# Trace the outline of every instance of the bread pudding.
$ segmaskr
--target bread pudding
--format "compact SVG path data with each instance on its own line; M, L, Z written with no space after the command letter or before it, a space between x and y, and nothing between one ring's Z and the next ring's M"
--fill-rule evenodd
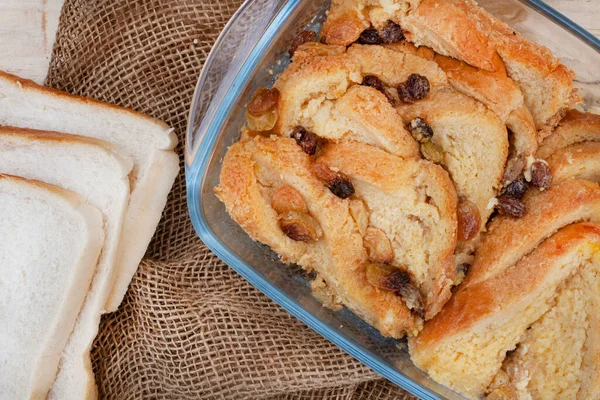
M231 216L253 239L270 247L284 263L297 264L310 273L313 295L335 311L345 306L388 337L407 337L412 361L435 380L472 399L600 398L600 347L594 339L600 329L599 297L600 281L600 116L576 110L582 102L573 86L574 74L544 47L531 42L469 0L333 0L319 37L314 31L302 31L289 47L291 62L270 88L259 89L248 104L240 141L231 146L223 160L217 194Z

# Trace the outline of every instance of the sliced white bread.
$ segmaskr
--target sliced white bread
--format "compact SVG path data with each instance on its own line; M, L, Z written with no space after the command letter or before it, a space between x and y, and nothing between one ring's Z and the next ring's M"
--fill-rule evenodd
M104 234L101 213L77 194L46 183L0 174L0 399L20 400L25 399L44 399L54 380L57 372L60 356L71 333L86 296L104 241Z
M0 171L50 183L75 192L85 198L87 202L97 207L104 215L105 242L89 292L72 334L69 339L61 358L59 371L49 397L63 400L70 399L82 399L94 393L95 387L89 352L93 341L97 333L101 315L104 311L106 300L113 286L115 274L114 264L118 254L120 236L130 192L128 176L132 165L131 161L110 143L87 137L6 127L0 127Z
M113 311L117 309L156 229L166 202L168 194L179 171L179 162L178 157L173 150L177 142L176 136L168 126L160 121L126 109L69 94L37 85L33 82L0 72L0 125L53 131L88 136L104 140L114 144L132 159L134 164L130 177L131 191L131 198L123 228L121 253L118 260L115 286L107 302L106 311Z

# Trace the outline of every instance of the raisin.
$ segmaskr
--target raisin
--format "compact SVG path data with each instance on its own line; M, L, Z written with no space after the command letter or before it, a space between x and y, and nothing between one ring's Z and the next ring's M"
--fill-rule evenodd
M551 186L552 180L552 173L550 169L546 163L542 161L535 161L531 167L531 183L535 186L541 189L547 189Z
M507 215L514 218L521 218L525 214L526 210L524 203L520 200L516 198L509 195L504 194L498 197L498 201L497 208L500 213Z
M425 159L438 164L442 163L444 159L444 154L441 148L433 143L434 142L428 141L430 142L421 143L420 148L421 153Z
M365 44L369 45L376 44L380 44L383 42L382 41L377 30L376 30L372 28L369 28L365 30L360 34L358 41L359 44Z
M457 211L458 233L458 240L463 241L467 241L475 237L478 233L481 227L481 219L479 210L475 204L468 200L464 199L458 203Z
M269 89L263 88L259 88L256 92L253 98L248 105L247 109L250 114L254 116L260 116L266 113L274 108L277 104L279 97L279 91L275 88Z
M366 86L372 87L381 92L385 92L385 86L383 82L377 77L373 75L366 75L363 79L361 85Z
M345 199L353 195L355 192L354 188L351 182L348 178L344 177L339 174L334 181L330 183L328 187L333 194L340 198Z
M397 88L398 97L402 102L410 104L414 103L414 100L409 92L407 87L405 83L401 83Z
M278 113L276 107L258 116L253 116L247 109L246 113L246 117L247 125L250 130L258 132L262 132L269 131L274 128L278 118Z
M429 124L427 124L421 117L416 117L409 123L408 128L412 135L414 139L421 143L427 142L431 139L433 135L433 131Z
M367 264L366 271L367 281L378 288L398 293L402 298L408 308L414 313L423 318L425 309L422 295L418 289L411 281L411 277L408 272L386 264L375 263Z
M307 42L315 41L317 36L316 32L309 30L304 30L297 35L293 40L290 46L289 51L289 56L293 56L298 47L303 44Z
M365 247L370 261L377 263L390 263L393 259L394 254L390 240L384 232L380 229L369 225L364 236L363 241Z
M284 185L275 190L271 198L271 207L279 214L285 214L291 211L295 211L304 213L308 213L308 208L301 194L294 188L290 186Z
M518 199L521 199L527 190L529 186L524 177L514 181L507 186L504 191L504 194L511 196Z
M363 78L361 85L366 86L372 87L384 94L389 102L394 106L396 105L396 101L394 97L389 93L384 84L379 78L373 75L368 75Z
M421 100L425 98L429 93L430 89L430 85L428 79L424 76L417 74L411 74L408 78L406 82L400 84L397 89L399 97L403 102L411 104L417 100Z
M406 305L412 312L418 316L423 319L425 318L425 306L422 294L416 287L409 283L409 284L402 285L398 291L398 293L402 298Z
M339 198L345 199L353 195L355 192L352 182L343 174L339 172L335 172L325 165L318 162L314 164L314 171L317 177L325 182L330 191Z
M394 291L394 292L399 290L401 286L410 283L410 277L407 272L396 268L388 264L374 263L369 263L366 268L366 276L368 281L373 285L384 290Z
M392 106L396 106L397 104L397 100L387 89L383 91L383 93L386 97L388 101Z
M291 137L295 139L297 144L304 150L304 152L310 155L314 155L317 149L318 141L317 135L307 130L301 126L296 126L292 132Z
M386 25L382 28L379 35L382 42L387 44L399 42L403 41L405 38L402 29L399 25L392 21L387 21Z
M322 234L322 230L318 224L310 215L301 212L291 211L279 217L279 225L284 234L294 241L301 241L305 242L317 240Z

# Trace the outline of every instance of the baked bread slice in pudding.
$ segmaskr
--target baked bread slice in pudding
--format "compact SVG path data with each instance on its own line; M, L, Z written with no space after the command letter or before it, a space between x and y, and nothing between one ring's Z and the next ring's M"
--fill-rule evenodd
M504 63L509 76L522 91L526 105L533 117L537 129L548 133L558 122L567 110L581 101L572 87L573 73L556 59L548 49L524 38L510 27L492 16L471 0L401 0L390 2L367 0L333 0L323 31L327 43L337 45L348 45L357 41L365 30L375 29L384 41L390 23L401 26L403 36L410 42L418 46L428 46L439 54L461 60L474 67L489 71L495 71L497 67L495 59L498 54Z
M400 337L407 332L416 332L421 328L422 319L408 309L400 296L391 291L378 289L367 281L366 270L368 259L359 226L351 214L352 200L338 198L314 173L310 158L291 138L264 138L259 136L251 140L234 144L229 150L223 162L219 186L215 192L225 204L230 215L252 238L271 247L287 263L295 263L310 271L314 270L335 296L335 302L340 302L386 335Z
M448 298L455 271L451 260L456 234L456 195L446 172L432 163L419 160L405 160L368 145L350 142L327 146L318 162L308 155L293 139L277 137L266 138L259 135L252 139L234 144L224 158L217 195L224 202L231 217L255 240L268 245L287 263L295 263L318 275L315 286L322 294L326 292L333 298L330 302L344 305L388 336L401 337L407 333L414 334L421 328L423 316L433 315ZM413 240L415 248L422 249L428 237L434 238L436 233L444 235L438 249L422 250L431 254L431 266L424 261L424 255L417 250L408 255L405 247L399 248L398 240ZM402 235L395 224L385 223L383 209L390 211L390 218L405 221L412 220L414 227ZM346 178L354 184L355 194L344 199L333 193L348 186ZM377 171L365 158L371 160L383 169ZM362 162L348 158L353 156L364 158ZM340 175L339 171L347 171L348 176Z
M600 366L600 347L595 339L600 328L597 304L600 293L600 249L598 241L600 230L600 188L596 182L600 177L600 143L596 142L600 129L600 117L570 110L553 133L542 142L536 156L546 161L552 174L552 186L545 191L531 190L522 198L528 212L520 219L500 215L493 219L464 281L455 295L435 318L427 323L417 338L410 341L411 356L416 365L425 370L437 381L473 398L489 395L488 399L523 398L541 399L550 398L596 398L600 390L600 380L597 371Z
M533 118L524 103L523 95L512 79L507 76L503 61L497 56L493 58L495 71L487 71L469 65L462 61L437 54L431 49L425 46L417 47L406 41L384 45L387 48L395 51L417 55L428 60L434 61L446 74L448 82L453 89L480 102L493 111L508 128L510 147L502 184L506 186L520 176L527 164L526 160L533 156L537 148L537 132Z
M457 197L451 180L441 167L425 160L403 160L382 150L361 143L344 142L326 146L316 161L344 174L353 184L356 200L365 203L369 222L364 228L363 241L372 262L384 263L406 269L413 277L424 297L426 319L433 317L446 302L450 296L456 273L453 254L456 245L457 227L456 211ZM382 247L387 251L380 251Z
M403 158L421 157L425 147L434 149L433 159L429 151L424 155L447 169L459 195L476 206L476 218L481 221L477 228L477 234L484 229L485 223L493 210L489 205L501 189L509 148L509 144L506 126L498 116L479 101L458 92L450 85L445 73L437 64L418 53L379 46L354 44L344 52L337 47L330 52L325 50L329 46L310 44L307 51L301 45L295 54L294 61L274 85L279 92L278 119L273 132L289 137L298 125L320 137L335 142L351 140L371 144ZM397 88L416 74L425 79L429 88L426 96L410 104L400 101ZM419 121L434 133L429 144L418 144L411 135L409 124ZM468 261L476 243L478 235L462 239L457 258L459 264Z
M600 118L568 109L581 101L572 86L573 74L545 48L530 42L468 0L333 0L320 41L293 45L291 63L270 89L260 89L247 106L247 123L240 139L225 156L217 193L232 217L252 238L271 247L287 263L295 263L317 274L311 285L314 295L333 310L344 305L388 336L399 337L408 333L410 352L415 363L437 381L471 398L503 398L594 397L599 392L598 365L600 346L587 339L598 333L597 303L600 232L599 142ZM574 346L551 347L569 325L578 327L564 337Z
M590 372L598 369L598 355L594 338L597 334L597 312L592 308L596 299L588 299L585 292L577 294L577 302L569 292L580 284L579 275L585 280L588 274L598 275L598 246L600 242L600 224L580 223L562 228L540 244L528 255L512 266L491 277L460 289L437 316L426 325L417 338L409 340L409 346L412 360L435 380L472 399L477 399L491 392L499 390L494 396L500 396L502 390L508 393L506 398L519 398L510 394L517 376L505 380L507 388L494 378L510 367L503 365L507 353L523 343L516 351L526 352L528 342L538 342L538 346L544 345L532 337L539 328L549 328L547 340L554 344L545 354L538 358L537 354L528 353L521 358L515 353L517 359L530 361L534 369L522 371L525 375L537 377L521 391L528 393L546 393L536 398L549 398L544 388L539 388L536 382L550 386L578 383L578 388L596 386L597 377L589 377ZM573 313L581 313L579 320L591 321L589 326L576 326L586 331L587 341L577 337L577 342L562 346L556 344L566 338L556 338L555 324L569 324L569 316L559 315L560 322L548 321L552 312L559 314L564 301ZM575 353L575 358L588 360L587 365L580 368L576 364L562 363L565 352ZM545 377L537 372L553 357L558 362L557 369ZM574 372L572 381L567 380L569 372ZM591 284L597 287L598 281L595 277Z

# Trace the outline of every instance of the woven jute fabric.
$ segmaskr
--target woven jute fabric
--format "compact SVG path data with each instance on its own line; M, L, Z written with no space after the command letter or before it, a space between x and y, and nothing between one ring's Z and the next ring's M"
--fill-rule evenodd
M255 289L210 252L196 236L188 217L183 168L170 195L162 220L145 257L132 281L127 295L118 311L104 317L93 350L93 365L101 398L114 399L167 398L172 399L354 399L409 398L404 392L381 378L308 328ZM204 60L221 30L240 4L240 0L67 0L63 10L47 82L49 86L131 108L163 120L174 128L181 142L177 150L181 156L187 116L194 87Z

